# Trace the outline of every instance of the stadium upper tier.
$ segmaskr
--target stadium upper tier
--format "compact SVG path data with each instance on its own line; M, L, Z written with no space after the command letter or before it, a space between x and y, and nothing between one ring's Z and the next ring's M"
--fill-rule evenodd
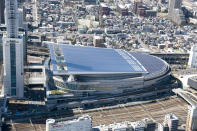
M132 52L130 53L123 50L117 49L96 48L94 47L74 46L63 44L50 44L49 47L50 47L51 61L53 73L55 75L77 75L110 74L141 74L144 76L149 76L159 74L163 71L166 71L168 67L168 64L164 61L156 57L147 54L141 53Z
M164 72L168 71L169 67L167 63L163 60L159 58L145 53L131 52L129 53L133 56L144 66L148 73L146 75L145 73L145 78L149 78L156 77L162 75L162 73L166 73Z

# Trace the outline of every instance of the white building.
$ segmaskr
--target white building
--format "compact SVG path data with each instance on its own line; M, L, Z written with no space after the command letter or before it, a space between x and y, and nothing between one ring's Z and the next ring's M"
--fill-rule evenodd
M3 60L4 70L3 95L17 97L23 97L24 91L24 64L23 53L24 55L23 46L23 38L18 35L18 25L19 27L18 21L19 23L18 17L18 13L17 0L6 0L5 3L6 8L5 13L7 32L8 33L4 34L3 41Z
M158 131L169 131L169 128L167 124L166 123L160 124L162 123L158 123Z
M196 125L197 121L197 108L194 106L188 106L188 113L186 126L186 130L189 131L193 131L197 130L197 123Z
M114 123L106 126L107 125L102 125L94 127L94 129L96 129L100 131L144 131L145 129L145 125L144 123L140 121L134 122L125 121L125 122L118 123Z
M145 124L143 122L139 121L135 122L132 122L131 125L133 127L133 131L144 131L145 129Z
M3 52L4 60L3 58L4 70L4 81L3 86L4 84L4 90L3 88L4 95L10 96L23 97L24 87L24 76L23 51L23 39L20 39L16 38L17 39L12 38L3 38Z
M178 117L177 117L173 114L172 113L170 114L165 115L165 118L164 123L168 123L167 124L169 128L169 131L177 131L178 127L179 120Z
M95 47L102 47L104 45L102 45L104 40L103 39L101 36L94 36L93 39L93 43Z
M5 20L7 31L8 38L18 38L18 24L19 26L18 21L19 23L18 17L18 13L17 0L6 0L5 3Z
M132 128L129 124L129 122L121 122L123 123L118 123L110 124L108 127L108 131L127 131L132 129ZM102 130L101 129L101 131L102 131ZM103 131L104 131L104 130L103 129Z
M92 131L92 121L90 117L85 115L81 117L80 117L77 119L67 121L63 120L47 119L46 122L46 131Z
M21 9L18 9L18 19L19 17L18 22L19 20L18 24L20 28L24 28L25 27L24 22L24 16L23 9L19 8Z
M3 32L0 32L0 61L3 61L3 39L2 41L3 36Z
M189 59L188 66L191 68L197 68L197 45L193 45L191 49Z

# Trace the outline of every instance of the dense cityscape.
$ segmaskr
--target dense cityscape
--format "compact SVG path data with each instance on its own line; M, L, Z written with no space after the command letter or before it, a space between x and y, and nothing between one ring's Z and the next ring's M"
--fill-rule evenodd
M197 25L197 1L193 0L0 0L0 131L112 131L197 131Z

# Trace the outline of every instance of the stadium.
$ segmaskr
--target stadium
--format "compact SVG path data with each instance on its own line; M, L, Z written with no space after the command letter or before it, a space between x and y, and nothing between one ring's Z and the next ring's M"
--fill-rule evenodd
M67 102L75 100L87 103L92 101L89 99L94 99L94 101L101 98L111 98L115 96L120 97L124 95L131 95L126 98L138 99L138 97L142 98L141 97L146 94L152 95L156 93L157 95L164 93L169 92L170 88L163 85L168 84L171 80L171 70L168 64L160 58L143 53L131 52L127 52L123 50L119 49L99 48L93 47L75 46L63 44L56 44L52 43L54 44L49 44L50 52L50 58L46 64L46 71L51 75L48 75L48 90L57 90L61 92L69 99L66 100L65 101L61 95L61 101ZM51 93L47 93L49 98L54 98Z

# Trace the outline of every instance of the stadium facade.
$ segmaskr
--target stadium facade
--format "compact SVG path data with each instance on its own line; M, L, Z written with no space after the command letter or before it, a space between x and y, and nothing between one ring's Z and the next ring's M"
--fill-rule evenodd
M123 50L119 49L111 49L90 47L76 46L61 44L56 44L52 43L54 44L49 44L50 52L50 59L47 60L45 64L47 75L48 73L47 82L47 98L51 100L55 100L57 105L57 103L61 101L67 103L75 101L85 104L86 103L94 103L103 98L108 98L106 99L114 98L114 96L121 98L123 96L128 95L128 97L133 99L142 96L147 93L150 95L155 93L157 94L162 93L169 92L170 88L163 86L170 82L171 77L170 75L171 71L169 65L164 61L160 58L143 53L131 52L127 52ZM54 95L51 90L56 90L60 91L62 95ZM55 98L59 98L58 102Z

